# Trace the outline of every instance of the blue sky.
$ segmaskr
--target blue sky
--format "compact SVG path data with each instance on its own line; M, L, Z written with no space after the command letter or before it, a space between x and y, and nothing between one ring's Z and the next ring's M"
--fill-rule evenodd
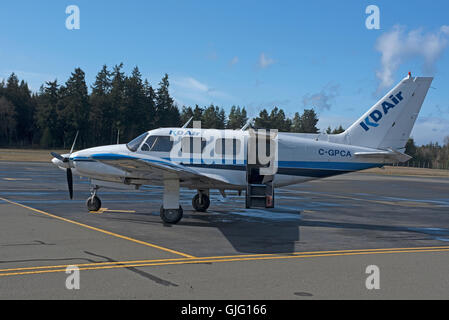
M314 105L320 117L319 128L349 126L409 71L416 75L431 75L435 77L412 135L419 145L433 141L443 142L449 134L449 26L449 3L445 1L297 1L207 1L203 0L153 1L23 1L19 0L0 3L0 78L6 77L13 71L28 82L33 90L37 90L42 83L56 78L61 82L65 82L75 67L81 67L86 73L87 80L90 85L103 64L110 66L123 62L127 73L136 65L155 87L165 72L169 74L172 93L179 105L201 105L218 104L228 110L233 105L245 106L253 117L263 108L282 107L290 116ZM368 30L365 26L366 15L365 8L372 3L380 8L380 30ZM67 16L65 12L67 5L77 5L80 10L80 30L69 30L64 26Z

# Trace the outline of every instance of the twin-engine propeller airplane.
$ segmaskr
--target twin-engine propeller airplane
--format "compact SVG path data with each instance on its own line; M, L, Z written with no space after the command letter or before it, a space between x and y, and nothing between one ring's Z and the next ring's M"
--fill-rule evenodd
M218 188L224 197L226 190L246 191L246 207L274 207L274 189L315 179L342 174L409 160L410 156L404 154L405 146L433 78L427 77L414 77L410 74L405 78L344 132L339 134L299 134L247 129L248 125L240 130L188 129L187 124L180 128L160 128L145 133L126 144L104 146L73 152L73 146L69 154L60 155L53 152L52 162L61 169L66 170L70 196L73 197L73 185L72 174L88 177L91 183L91 196L86 200L89 211L97 211L102 207L97 192L100 187L139 189L143 185L163 185L163 198L160 215L164 222L173 224L179 222L184 214L179 202L180 187L198 190L191 203L196 211L206 211L210 205L209 190Z

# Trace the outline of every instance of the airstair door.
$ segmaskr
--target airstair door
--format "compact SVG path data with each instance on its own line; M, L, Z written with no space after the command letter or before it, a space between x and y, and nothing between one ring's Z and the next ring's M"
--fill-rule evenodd
M273 183L274 175L270 174L266 174L260 169L270 167L275 158L275 154L271 154L272 148L270 148L270 144L275 142L276 135L270 134L266 134L265 130L259 131L251 130L247 142L247 164L246 168L247 178L246 201L246 208L274 208L274 190ZM261 143L265 144L265 152L261 147ZM276 148L274 152L278 152Z

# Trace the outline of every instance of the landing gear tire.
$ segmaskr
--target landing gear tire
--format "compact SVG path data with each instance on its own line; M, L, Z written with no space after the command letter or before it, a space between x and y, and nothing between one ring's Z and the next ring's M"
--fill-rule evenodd
M179 209L164 209L162 205L160 211L160 216L163 221L168 224L175 224L179 222L182 219L183 215L183 210L181 206L179 206Z
M192 201L192 205L195 210L199 212L204 212L209 208L210 204L210 197L205 194L201 194L201 204L200 201L200 194L196 194L193 199Z
M87 199L86 204L89 211L98 211L101 207L101 200L96 196L92 196Z

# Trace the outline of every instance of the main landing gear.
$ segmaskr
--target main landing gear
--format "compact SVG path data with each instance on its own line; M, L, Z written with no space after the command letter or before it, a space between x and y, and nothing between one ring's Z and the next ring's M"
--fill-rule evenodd
M166 174L164 178L164 183L163 204L160 210L160 216L163 221L168 224L176 224L182 219L183 215L183 210L179 203L179 194L180 182L178 177L170 174Z
M101 202L100 198L96 195L97 191L100 188L97 186L92 186L90 192L91 190L91 196L86 200L86 204L89 211L98 211L101 207Z
M179 203L179 180L172 179L174 180L164 180L164 203L161 207L160 212L160 216L163 221L168 224L176 224L182 219L183 215L183 210ZM204 212L209 208L210 204L209 192L205 190L199 190L192 200L192 205L195 210L200 212Z
M176 224L183 218L183 210L179 203L180 182L178 177L167 174L164 178L164 182L163 203L160 209L160 216L163 222L169 224ZM192 198L192 205L195 210L200 212L204 212L208 209L210 205L209 190L198 190L198 193ZM97 191L100 187L94 184L91 188L91 196L87 199L86 204L89 211L98 211L101 207L101 201L97 195Z
M210 204L210 199L207 191L199 190L197 194L193 197L192 201L192 205L195 210L199 212L204 212L209 208Z

